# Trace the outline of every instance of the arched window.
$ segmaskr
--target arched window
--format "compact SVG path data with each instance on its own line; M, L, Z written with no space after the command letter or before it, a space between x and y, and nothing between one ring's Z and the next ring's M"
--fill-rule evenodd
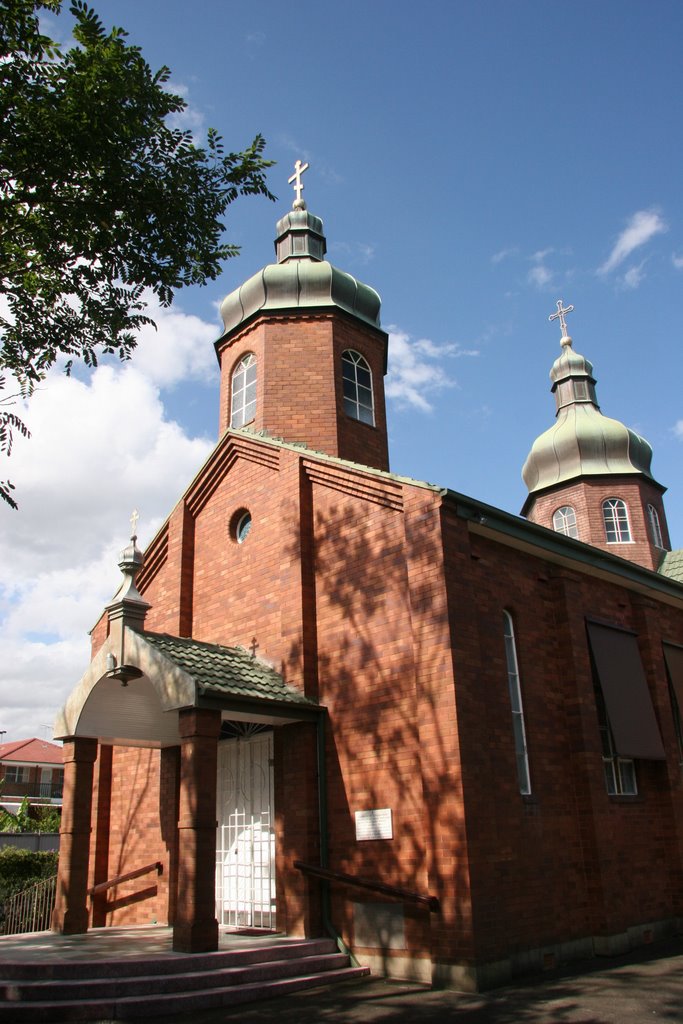
M553 516L553 529L557 532L573 538L578 539L579 535L575 510L572 506L562 506L556 510Z
M606 537L607 543L629 543L632 541L627 507L624 501L618 498L609 498L604 501L602 506Z
M524 795L530 795L531 791L523 709L513 622L510 614L504 610L503 617L505 646L507 666L508 686L511 705L518 780L520 793Z
M648 504L647 508L652 540L655 545L660 548L664 547L659 517L657 509L652 504Z
M374 412L372 382L372 377L369 365L362 355L352 350L346 350L342 356L342 368L344 409L347 414L353 418L374 426Z
M256 360L253 353L247 353L239 361L233 370L231 392L231 416L230 423L231 427L241 427L254 419L256 410Z

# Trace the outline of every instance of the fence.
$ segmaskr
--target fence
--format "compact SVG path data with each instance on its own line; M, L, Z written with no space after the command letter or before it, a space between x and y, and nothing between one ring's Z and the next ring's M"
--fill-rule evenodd
M59 849L60 841L59 833L4 833L0 832L0 848L8 846L35 851L53 851Z
M3 798L11 797L24 797L54 800L61 800L63 796L63 782L50 783L28 782L19 782L10 780L5 776L3 780L3 785L2 790Z
M55 901L56 875L38 883L6 900L4 907L5 919L1 931L6 935L48 930L50 926L52 913Z

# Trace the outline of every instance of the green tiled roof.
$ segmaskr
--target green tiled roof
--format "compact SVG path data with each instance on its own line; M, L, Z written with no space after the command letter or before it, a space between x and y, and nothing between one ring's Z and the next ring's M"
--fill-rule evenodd
M666 553L659 567L659 573L683 584L683 549L677 549Z
M300 705L317 706L314 702L286 683L278 672L240 648L226 647L171 635L143 632L144 639L169 660L192 677L203 692L211 694L240 697Z

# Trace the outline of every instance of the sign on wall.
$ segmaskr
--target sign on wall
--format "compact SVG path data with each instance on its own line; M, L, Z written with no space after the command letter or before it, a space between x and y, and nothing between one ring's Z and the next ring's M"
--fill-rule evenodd
M360 841L393 839L392 809L388 808L374 809L355 812L356 840Z

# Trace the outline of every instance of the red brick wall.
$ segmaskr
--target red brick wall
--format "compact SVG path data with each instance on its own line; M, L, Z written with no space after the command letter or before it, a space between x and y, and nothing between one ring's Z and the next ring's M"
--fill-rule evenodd
M528 512L527 519L552 529L553 514L560 506L569 505L575 509L580 540L634 562L656 570L662 557L662 550L653 544L646 507L651 504L657 509L664 543L667 549L671 547L661 490L642 478L622 478L618 480L602 478L580 480L536 497ZM612 497L621 499L627 504L631 529L632 543L622 544L606 543L602 501Z
M173 755L157 750L116 746L112 753L111 775L106 771L104 784L111 791L101 793L102 777L102 752L95 763L94 808L90 860L90 885L96 884L158 861L164 866L160 876L154 871L109 889L104 900L97 901L94 924L133 924L168 923L172 915L172 905L169 909L169 877L174 878L177 834L177 771L173 763Z
M447 531L449 591L456 614L452 620L458 710L477 955L480 960L496 960L513 952L591 935L613 935L639 923L676 917L683 909L681 874L683 849L674 816L682 812L677 750L660 641L683 637L683 619L667 606L659 606L645 627L639 597L604 581L569 572L478 536L471 536L469 555L463 540L464 523L449 518ZM584 616L596 617L641 634L641 649L668 756L668 764L637 761L638 797L609 797L606 791ZM514 619L533 795L519 795L503 636L503 611L507 609Z
M255 420L249 425L256 430L265 429L273 436L307 444L309 448L382 469L388 469L388 451L383 377L386 352L386 336L340 314L298 315L261 318L231 339L221 350L221 384L219 437L229 424L231 379L234 368L245 353L253 352L257 362L257 404ZM341 354L350 347L366 357L372 371L375 407L375 427L361 423L344 413L341 380Z
M328 708L327 759L331 866L440 897L441 914L407 913L408 949L444 963L487 961L568 939L614 934L632 925L683 914L683 847L676 820L683 821L683 799L660 638L683 643L681 613L594 577L572 573L477 533L442 505L438 493L355 472L255 441L226 438L204 482L187 495L187 512L172 516L165 559L144 592L152 602L148 627L173 631L191 608L193 637L249 647L255 637L258 652ZM646 671L668 755L668 764L637 762L639 796L613 799L606 795L584 616L588 614L638 632ZM298 933L317 930L316 888L296 872L292 861L318 857L313 726L301 725L275 731L279 925ZM118 749L113 752L110 875L159 858L173 873L174 811L158 826L159 808L177 807L177 799L160 795L158 752ZM502 629L504 608L514 618L529 750L532 796L519 795ZM394 840L356 842L354 811L384 807L393 809ZM168 902L166 868L157 895L133 903L127 888L116 922L164 920ZM335 886L332 917L353 939L352 900L361 898ZM241 507L252 512L253 528L243 546L229 539L231 517Z

